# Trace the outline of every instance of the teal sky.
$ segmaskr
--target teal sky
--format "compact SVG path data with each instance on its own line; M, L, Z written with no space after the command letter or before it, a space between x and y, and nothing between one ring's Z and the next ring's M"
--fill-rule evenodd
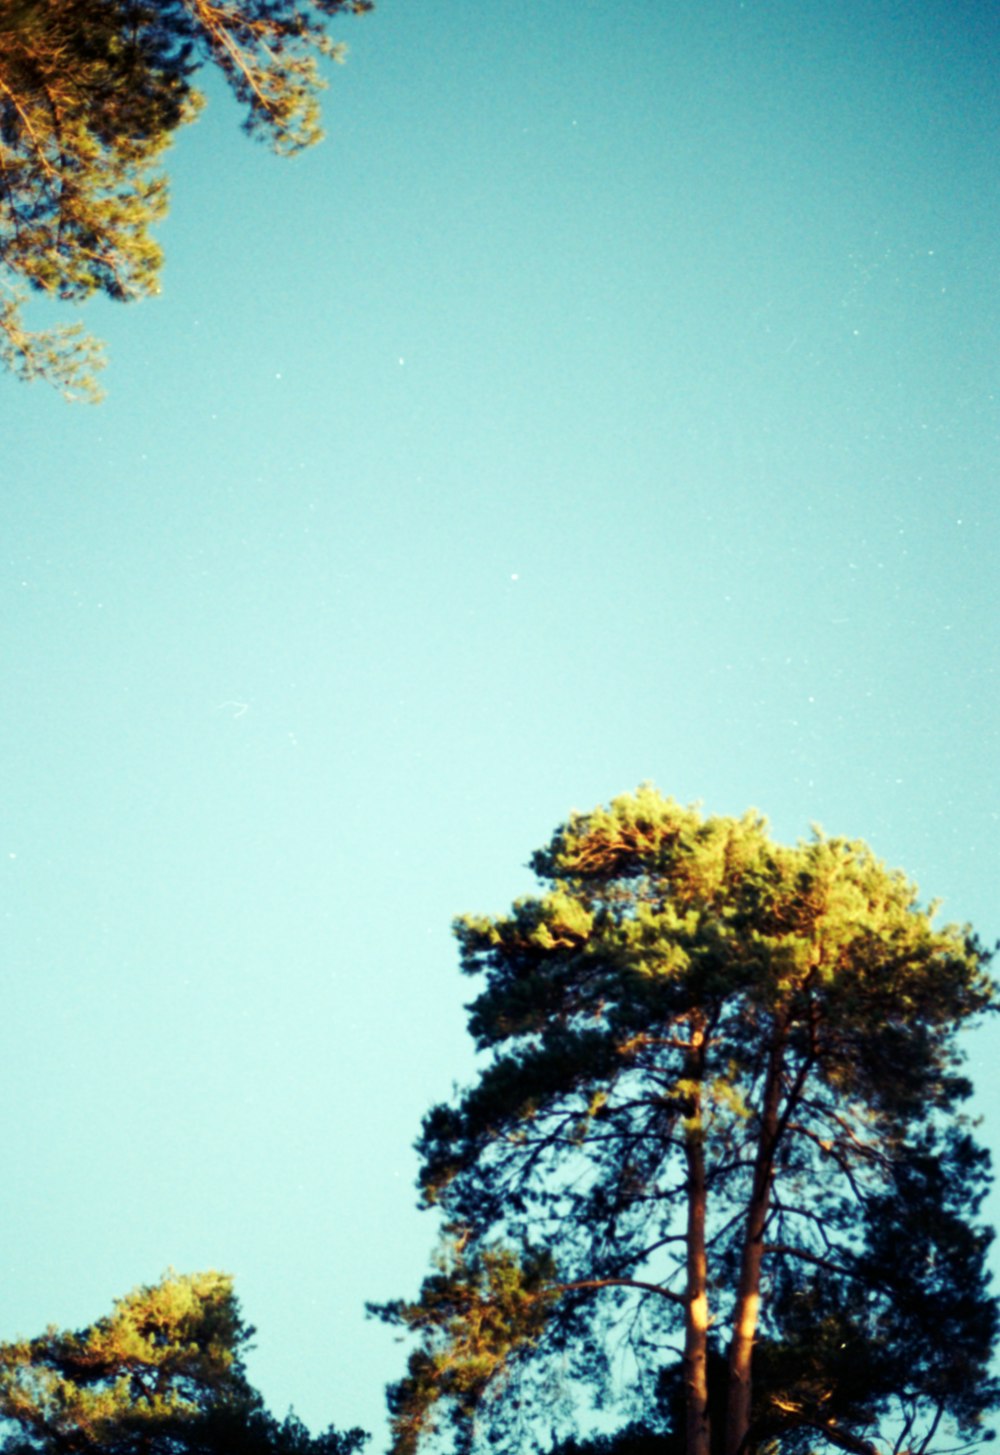
M415 1210L413 1140L426 1107L472 1072L449 920L461 910L501 910L532 884L523 864L565 816L646 781L721 814L759 807L788 842L815 823L863 839L990 942L1000 937L997 660L1000 18L983 0L621 0L379 2L377 13L339 25L351 51L326 96L327 142L290 163L243 139L234 107L219 93L173 151L163 297L128 309L93 305L87 319L110 343L107 402L94 410L0 379L4 807L0 867L6 975L0 1028L6 1200L1 1337L87 1322L166 1267L230 1269L259 1338L251 1372L274 1409L381 1433L382 1389L404 1356L362 1303L416 1291L436 1232ZM986 1140L1000 1147L996 1030L970 1043Z

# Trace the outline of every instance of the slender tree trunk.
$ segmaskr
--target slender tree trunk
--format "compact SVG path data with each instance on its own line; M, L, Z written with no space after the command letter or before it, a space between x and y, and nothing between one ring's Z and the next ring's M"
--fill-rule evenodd
M751 1198L748 1211L728 1362L728 1393L725 1450L727 1455L741 1455L750 1426L752 1393L752 1356L760 1305L760 1286L764 1247L764 1235L773 1181L774 1157L778 1135L785 1038L780 1034L770 1050L761 1125L756 1154Z
M704 1072L704 1034L698 1031L693 1039L690 1061L690 1078L694 1086L693 1103L688 1117L685 1149L688 1176L687 1259L687 1300L685 1316L685 1346L683 1364L686 1407L686 1455L710 1455L710 1422L708 1404L707 1340L709 1321L707 1286L706 1220L707 1195L701 1089Z

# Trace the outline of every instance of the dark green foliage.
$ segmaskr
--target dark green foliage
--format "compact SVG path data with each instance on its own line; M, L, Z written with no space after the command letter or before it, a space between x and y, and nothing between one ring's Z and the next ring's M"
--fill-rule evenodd
M359 1430L339 1432L331 1428L315 1437L292 1412L280 1422L262 1407L257 1395L249 1403L212 1411L194 1427L189 1427L180 1434L179 1455L358 1455L369 1437Z
M148 230L166 210L166 182L157 165L177 129L195 115L202 101L192 79L206 63L219 68L246 109L246 130L269 139L279 152L294 152L319 138L317 57L340 55L324 27L329 17L372 9L372 0L247 0L223 7L206 0L10 0L0 11L0 269L0 357L20 378L48 377L70 395L96 395L97 346L78 326L32 333L20 322L25 286L55 298L80 301L98 292L119 302L156 292L162 257Z
M613 1434L601 1435L582 1440L572 1437L560 1442L548 1451L546 1455L683 1455L683 1443L639 1423L634 1423Z
M464 1261L502 1252L526 1273L544 1247L555 1271L533 1297L540 1315L529 1336L514 1328L463 1404L452 1393L464 1357L461 1318L438 1319L429 1291L402 1318L421 1338L407 1377L390 1391L399 1452L408 1452L449 1412L465 1447L524 1418L550 1413L554 1377L578 1403L605 1401L625 1384L624 1412L655 1421L692 1455L833 1447L870 1455L886 1431L905 1429L910 1449L975 1438L1000 1392L988 1369L997 1323L985 1265L989 1238L977 1222L988 1166L958 1117L968 1091L955 1032L993 1004L985 953L967 928L934 925L905 876L886 869L863 843L818 836L791 849L772 843L761 818L707 819L646 789L591 814L574 816L532 862L546 889L499 917L467 917L456 924L464 972L482 978L468 1024L486 1062L473 1087L428 1115L419 1144L423 1193L460 1233ZM686 1426L656 1400L667 1375L680 1381Z

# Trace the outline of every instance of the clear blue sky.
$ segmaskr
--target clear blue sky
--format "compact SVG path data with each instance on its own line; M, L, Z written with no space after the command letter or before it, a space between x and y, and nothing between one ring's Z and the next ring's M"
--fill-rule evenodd
M381 1430L383 1383L401 1372L402 1352L361 1306L417 1289L436 1230L414 1207L412 1142L424 1109L472 1070L449 920L460 910L501 910L531 885L524 861L565 816L652 778L665 793L729 814L756 805L789 842L818 823L864 839L991 942L1000 935L997 658L1000 21L982 0L621 0L379 2L377 13L338 27L352 53L331 79L325 145L290 164L245 141L220 95L174 149L163 297L129 309L92 306L87 318L110 341L109 399L94 410L1 379L4 997L0 1022L6 1216L0 1337L87 1322L166 1267L230 1269L259 1337L251 1371L275 1410ZM986 1139L1000 1146L996 1030L971 1044Z

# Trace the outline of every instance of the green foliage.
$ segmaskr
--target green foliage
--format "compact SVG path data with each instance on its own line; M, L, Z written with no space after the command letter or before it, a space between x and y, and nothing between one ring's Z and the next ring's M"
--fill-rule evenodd
M341 1434L333 1430L314 1438L292 1414L281 1424L269 1415L246 1379L243 1356L254 1331L242 1320L229 1275L210 1272L185 1276L166 1275L156 1286L139 1288L115 1302L112 1314L78 1333L49 1329L42 1337L0 1345L0 1451L8 1455L222 1455L354 1455L366 1438L359 1430Z
M78 327L29 332L20 320L26 288L59 299L81 301L97 292L120 302L157 292L162 255L149 230L167 209L166 180L157 165L177 129L196 115L202 100L191 79L206 63L217 66L246 110L246 130L269 140L278 152L291 153L319 139L319 56L339 58L342 50L327 35L324 23L336 14L370 11L373 0L247 0L223 7L208 0L13 0L0 13L0 266L0 358L19 378L47 378L71 397L96 397L100 347Z
M508 1376L513 1359L536 1344L544 1323L554 1269L547 1255L530 1250L523 1260L506 1248L477 1247L467 1255L464 1235L453 1229L432 1275L425 1280L419 1302L372 1305L369 1310L387 1322L424 1336L420 1346L410 1355L408 1376L390 1390L389 1402L399 1455L413 1455L422 1436L436 1428L435 1407L444 1400L461 1449L469 1448L474 1413L486 1394Z
M935 925L906 876L886 869L863 843L819 835L790 849L772 842L760 815L708 819L645 788L592 813L575 815L531 861L545 888L501 917L469 916L455 923L464 972L481 979L469 1027L487 1064L468 1092L428 1113L419 1143L423 1195L464 1231L464 1259L498 1251L546 1247L558 1271L533 1297L542 1320L530 1337L495 1346L474 1400L481 1428L500 1428L513 1391L522 1410L533 1401L533 1369L554 1368L598 1401L610 1394L599 1350L628 1375L634 1413L648 1413L665 1369L678 1369L688 1414L687 1451L833 1447L868 1455L883 1430L905 1428L915 1450L936 1434L972 1439L999 1392L987 1369L998 1323L984 1262L990 1238L976 1222L988 1167L958 1115L969 1090L955 1033L993 1005L986 954L967 928ZM407 1320L426 1355L444 1363L460 1356L464 1336L452 1317L441 1319L426 1292ZM417 1382L394 1387L397 1451L411 1451L422 1399L451 1398L451 1390ZM723 1414L712 1388L712 1338L724 1352ZM468 1398L453 1407L469 1445L473 1414ZM681 1367L663 1357L680 1334L687 1350Z

